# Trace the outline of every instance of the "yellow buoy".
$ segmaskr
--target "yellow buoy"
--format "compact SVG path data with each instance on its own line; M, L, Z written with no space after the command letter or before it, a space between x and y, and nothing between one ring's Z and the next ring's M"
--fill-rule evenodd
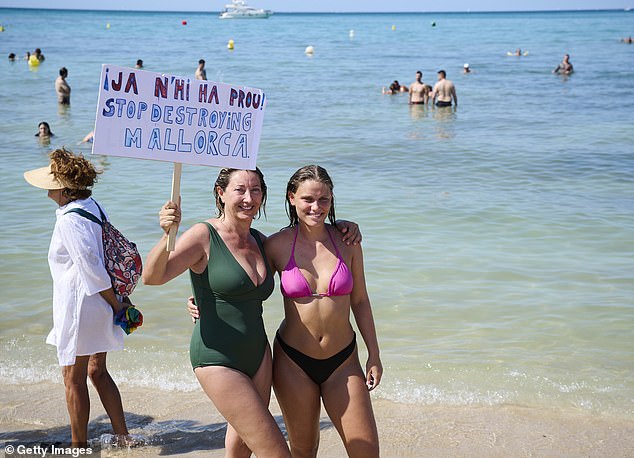
M231 38L228 42L227 47L229 50L233 50L234 48L234 40L232 39Z
M313 46L307 46L305 50L305 54L308 55L312 55L314 54L314 50Z
M392 25L392 29L393 31L396 30L396 26L394 25Z
M32 55L29 57L28 64L31 66L35 67L40 65L40 61L39 60L35 55Z
M109 29L110 27L110 23L107 23L106 25L106 29Z

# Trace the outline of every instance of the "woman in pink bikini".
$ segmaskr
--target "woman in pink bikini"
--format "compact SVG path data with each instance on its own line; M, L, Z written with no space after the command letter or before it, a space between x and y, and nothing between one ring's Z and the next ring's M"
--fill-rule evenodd
M291 225L266 239L265 250L269 261L280 276L285 315L276 336L274 347L273 383L277 399L282 409L293 456L316 456L319 442L319 419L322 400L328 414L344 443L348 456L369 457L379 456L378 435L369 393L379 384L383 372L372 312L365 282L361 245L345 245L336 234L333 184L326 170L316 165L301 167L291 178L287 186L286 205ZM360 366L355 333L350 322L351 310L368 351L365 372Z

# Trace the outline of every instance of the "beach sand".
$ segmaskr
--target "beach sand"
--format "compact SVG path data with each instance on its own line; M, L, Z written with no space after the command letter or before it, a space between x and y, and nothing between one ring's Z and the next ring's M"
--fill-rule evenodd
M565 411L507 405L480 407L455 407L400 404L377 399L373 403L379 429L382 457L634 457L634 420L598 417L584 411ZM150 457L168 455L202 457L223 457L224 421L202 392L169 392L127 387L123 385L121 389L130 432L147 438L147 445L131 449L108 449L102 451L102 456ZM66 442L70 436L62 382L0 386L0 441L4 444L11 443ZM320 457L342 457L347 456L337 433L322 409ZM91 386L91 415L89 434L92 439L110 432L108 420L95 392ZM283 428L279 406L273 398L270 409Z

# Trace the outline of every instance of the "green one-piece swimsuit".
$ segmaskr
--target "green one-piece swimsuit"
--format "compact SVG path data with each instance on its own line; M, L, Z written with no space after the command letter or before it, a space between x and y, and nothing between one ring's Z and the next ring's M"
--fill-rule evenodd
M266 279L259 285L255 285L227 247L215 228L207 222L210 234L210 252L208 265L201 275L190 270L191 283L196 302L199 308L199 316L190 341L190 358L193 368L208 366L224 366L236 369L251 377L255 375L262 361L268 342L262 317L263 309L262 304L271 294L274 288L274 278L269 266L259 234L256 230L250 229L251 235L255 238L265 262L267 270Z

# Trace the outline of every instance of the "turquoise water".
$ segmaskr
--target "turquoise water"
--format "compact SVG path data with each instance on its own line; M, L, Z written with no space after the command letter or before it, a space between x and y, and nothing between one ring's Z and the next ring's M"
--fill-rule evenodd
M634 46L618 42L634 31L634 13L620 12L456 14L279 14L265 21L219 21L214 14L45 11L0 9L0 23L7 28L0 36L0 157L0 207L3 221L0 267L2 282L0 337L0 384L21 384L60 379L54 349L43 342L51 324L51 284L46 257L55 211L54 203L22 180L22 171L44 165L49 148L65 145L89 155L89 148L77 144L93 126L101 63L131 66L141 57L147 70L192 76L199 58L206 58L209 79L260 88L268 94L259 161L269 184L268 218L255 226L270 233L286 224L282 198L287 178L301 165L316 162L328 168L336 184L337 215L357 221L363 230L366 271L386 374L374 396L402 402L441 405L515 404L570 407L605 415L632 416L634 409ZM183 276L162 287L139 286L134 297L147 319L142 329L127 338L125 352L109 356L119 384L174 390L198 390L187 356L191 325L184 310L189 281ZM106 171L94 191L118 227L147 253L160 235L156 212L169 196L172 168L165 163L93 156ZM460 104L456 110L408 107L405 96L383 96L380 89L395 79L409 85L419 69L430 84L441 67L456 85ZM185 227L211 215L211 187L216 169L184 166L182 187ZM68 67L72 98L70 109L58 110L53 84L60 66ZM265 304L265 319L270 338L283 316L279 292ZM39 46L48 59L38 68L30 70L24 61L7 62L9 51L21 56ZM569 78L554 76L551 71L567 51L577 71ZM56 137L45 147L33 137L40 120L48 120ZM519 47L530 53L520 58L505 54ZM469 76L460 73L466 61L474 71ZM316 50L311 58L303 53L309 44ZM229 39L236 41L233 53L225 48Z

